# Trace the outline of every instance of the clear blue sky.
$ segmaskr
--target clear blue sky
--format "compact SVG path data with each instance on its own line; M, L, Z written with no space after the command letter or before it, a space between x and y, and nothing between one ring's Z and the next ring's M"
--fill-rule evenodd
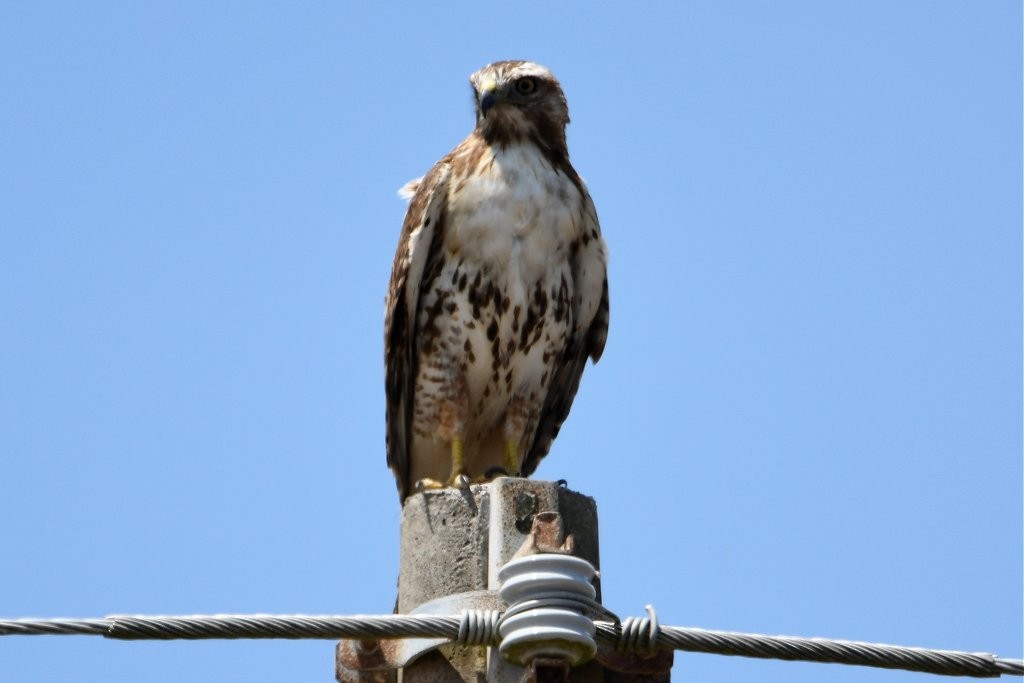
M625 617L653 602L664 624L855 639L1022 656L1021 4L1013 0L844 2L500 3L5 2L0 15L0 616L210 613L384 613L393 607L399 506L384 454L382 343L383 295L404 209L395 191L460 141L473 126L468 74L492 60L525 57L548 65L564 83L573 119L568 136L573 161L591 187L610 249L612 325L604 359L586 373L571 416L537 476L567 481L599 501L605 604ZM0 681L331 681L333 644L326 642L127 643L54 637L0 639ZM923 674L678 654L675 672L679 681L924 681Z

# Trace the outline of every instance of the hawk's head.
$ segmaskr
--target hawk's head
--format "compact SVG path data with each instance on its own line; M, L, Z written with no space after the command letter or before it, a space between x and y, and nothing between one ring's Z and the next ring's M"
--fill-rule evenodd
M535 63L524 61L501 61L488 65L469 77L474 90L478 131L489 143L508 144L530 139L549 152L561 155L566 154L565 127L569 120L567 103L559 82L548 69Z

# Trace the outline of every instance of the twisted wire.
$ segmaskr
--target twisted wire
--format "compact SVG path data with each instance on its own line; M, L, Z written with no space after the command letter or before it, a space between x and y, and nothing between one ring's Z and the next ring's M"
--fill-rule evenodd
M456 638L459 632L460 617L423 615L414 617L394 615L378 616L366 615L344 616L270 615L227 615L166 617L112 616L106 637L124 640L159 639L311 639L437 637Z
M454 641L459 644L468 645L490 645L495 643L499 640L498 629L502 613L496 610L483 610L469 609L463 611L460 619L458 633Z
M249 639L438 638L478 645L497 645L498 612L470 610L460 616L396 615L317 616L297 615L114 616L103 619L28 619L0 620L0 635L95 635L124 640L158 639ZM622 623L600 621L595 624L597 638L610 645L641 652L655 646L685 651L773 659L835 663L907 670L944 675L977 677L1024 676L1024 661L1000 658L990 654L927 649L849 641L740 633L658 625L653 611L648 618L628 619Z
M55 619L30 619L0 620L0 636L11 635L106 635L109 625L109 619L81 619L57 618Z
M758 658L842 664L905 670L944 675L972 677L997 677L1001 675L1024 676L1024 661L1003 659L990 654L927 649L852 641L784 636L771 636L668 626L661 626L658 633L659 644L676 650ZM621 637L615 629L599 624L597 635L611 639Z
M652 656L657 648L657 641L660 630L655 611L651 605L646 605L645 609L649 617L629 617L622 621L621 633L616 643L616 648L621 651L636 652Z

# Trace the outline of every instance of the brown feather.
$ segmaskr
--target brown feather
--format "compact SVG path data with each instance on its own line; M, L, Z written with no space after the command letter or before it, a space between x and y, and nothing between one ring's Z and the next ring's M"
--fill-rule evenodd
M415 322L418 310L420 282L428 260L436 260L440 242L437 238L443 229L447 183L450 171L447 157L437 163L426 176L419 181L406 214L395 256L386 300L385 335L386 448L388 465L394 472L400 497L403 501L409 492L409 436L414 385L417 372L415 346ZM421 263L414 258L412 238L415 232L430 246ZM422 241L416 244L422 250Z

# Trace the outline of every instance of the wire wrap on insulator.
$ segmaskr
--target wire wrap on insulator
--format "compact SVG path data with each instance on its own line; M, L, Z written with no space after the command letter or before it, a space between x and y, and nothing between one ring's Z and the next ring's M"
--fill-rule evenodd
M621 634L617 644L617 649L621 651L638 653L647 656L653 655L657 648L657 639L660 632L656 613L652 605L645 605L649 617L629 617L621 622Z
M537 657L562 658L575 666L592 658L596 652L595 625L589 615L598 605L594 600L597 592L591 583L596 574L594 567L584 559L564 554L542 553L513 559L499 570L500 596L509 606L498 626L501 639L499 650L506 659L524 666Z
M465 645L489 645L497 640L498 626L502 615L500 611L494 610L466 609L460 614L459 633L454 642Z

